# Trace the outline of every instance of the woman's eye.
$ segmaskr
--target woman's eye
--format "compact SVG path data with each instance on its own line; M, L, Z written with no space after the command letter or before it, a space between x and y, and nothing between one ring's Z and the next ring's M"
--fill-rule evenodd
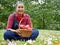
M23 6L20 7L23 8Z
M18 8L23 8L23 6L19 6Z
M17 7L20 8L20 7L21 6Z

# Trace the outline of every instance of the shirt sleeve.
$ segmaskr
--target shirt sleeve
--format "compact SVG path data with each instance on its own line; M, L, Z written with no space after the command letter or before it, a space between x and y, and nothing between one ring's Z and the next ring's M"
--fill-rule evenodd
M33 28L31 19L29 15L27 17L27 25L28 25L32 28Z
M12 29L12 26L14 18L12 17L15 17L11 14L8 18L7 25L6 29L9 30L7 29Z

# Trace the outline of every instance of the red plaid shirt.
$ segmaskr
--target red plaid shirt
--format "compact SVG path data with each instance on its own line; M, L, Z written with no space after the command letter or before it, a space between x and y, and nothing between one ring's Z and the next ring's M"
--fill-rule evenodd
M21 16L20 16L16 13L11 14L8 18L7 25L7 29L12 29L12 27L14 19L14 14L15 16L17 21L21 21L21 23L21 24L25 25L29 25L32 29L32 23L29 15L28 14L24 14ZM22 22L21 20L23 18Z

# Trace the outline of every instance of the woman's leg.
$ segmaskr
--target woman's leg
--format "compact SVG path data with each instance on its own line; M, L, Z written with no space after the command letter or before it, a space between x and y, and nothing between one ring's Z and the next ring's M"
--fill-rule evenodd
M18 40L19 39L20 41L21 37L20 36L13 32L9 30L7 30L4 34L4 39L7 40L7 39L10 40Z
M9 30L5 32L4 35L4 39L7 40L7 39L10 40L26 40L24 41L28 40L28 38L22 37L15 33Z
M4 39L7 40L7 39L10 40L25 40L25 41L30 39L35 40L39 34L39 31L37 29L33 29L32 34L29 38L22 37L15 33L9 30L7 30L4 34Z
M38 29L33 29L32 34L29 38L30 39L34 40L38 37L39 33Z

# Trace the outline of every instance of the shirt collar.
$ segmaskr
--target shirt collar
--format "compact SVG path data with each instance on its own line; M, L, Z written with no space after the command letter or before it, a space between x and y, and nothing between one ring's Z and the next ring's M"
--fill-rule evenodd
M15 16L18 17L19 16L20 17L24 17L24 14L21 15L23 16L21 16L16 13L15 12Z

